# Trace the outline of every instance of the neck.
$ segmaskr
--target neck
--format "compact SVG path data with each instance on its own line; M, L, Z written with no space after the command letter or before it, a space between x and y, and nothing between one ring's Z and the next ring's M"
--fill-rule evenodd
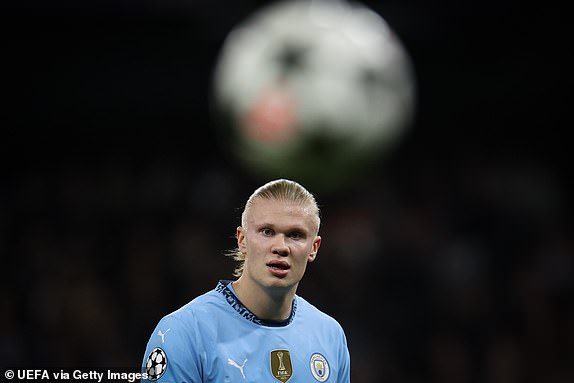
M266 288L256 284L247 279L242 276L237 281L233 282L233 287L240 301L252 312L259 318L265 320L287 320L291 314L292 304L296 290L296 286L287 290L276 288Z

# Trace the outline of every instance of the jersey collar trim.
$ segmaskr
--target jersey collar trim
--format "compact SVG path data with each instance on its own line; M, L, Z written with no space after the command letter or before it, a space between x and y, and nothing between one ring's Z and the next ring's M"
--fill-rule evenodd
M297 307L296 297L293 301L291 313L288 319L282 320L267 320L259 318L247 308L246 308L235 294L231 290L229 286L232 281L228 280L220 280L216 286L215 291L223 295L223 296L231 307L244 318L258 325L272 327L281 327L289 325L294 319Z

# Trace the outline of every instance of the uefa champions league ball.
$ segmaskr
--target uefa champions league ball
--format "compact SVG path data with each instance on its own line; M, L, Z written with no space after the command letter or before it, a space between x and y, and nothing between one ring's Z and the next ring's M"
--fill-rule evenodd
M412 120L415 107L415 83L411 63L397 36L379 14L358 3L322 0L308 0L278 2L262 9L231 31L224 43L217 61L212 91L213 109L224 146L250 170L262 177L283 177L295 179L317 189L336 188L349 183L371 164L394 147Z

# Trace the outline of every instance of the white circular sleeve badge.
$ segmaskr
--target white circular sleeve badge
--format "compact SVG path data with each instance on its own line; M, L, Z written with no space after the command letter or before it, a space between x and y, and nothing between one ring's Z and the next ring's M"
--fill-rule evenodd
M314 353L310 359L310 366L311 372L313 376L317 381L321 382L325 382L328 378L330 374L329 364L324 356L318 353Z
M167 368L167 357L163 349L156 347L150 353L147 359L145 368L148 376L147 380L154 381L159 379L165 372Z

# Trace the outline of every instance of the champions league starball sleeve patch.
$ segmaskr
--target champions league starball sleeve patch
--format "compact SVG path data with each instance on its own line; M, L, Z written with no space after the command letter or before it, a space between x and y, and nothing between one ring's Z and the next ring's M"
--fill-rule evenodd
M156 347L150 353L147 359L145 367L145 372L147 373L149 381L156 381L166 372L168 362L167 357L163 349Z

